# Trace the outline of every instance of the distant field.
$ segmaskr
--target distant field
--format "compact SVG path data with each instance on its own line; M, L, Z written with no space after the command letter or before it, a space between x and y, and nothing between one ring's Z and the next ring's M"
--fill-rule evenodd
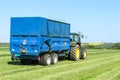
M8 48L9 47L9 43L0 43L0 48Z
M19 61L12 62L10 59L10 56L9 49L1 48L0 51L0 80L120 80L120 50L101 49L88 49L88 58L85 60L73 61L67 60L59 61L57 64L48 66L43 66L38 64L34 65L21 65Z
M82 46L90 49L120 49L120 43L111 43L101 42L98 42L94 43L83 43Z

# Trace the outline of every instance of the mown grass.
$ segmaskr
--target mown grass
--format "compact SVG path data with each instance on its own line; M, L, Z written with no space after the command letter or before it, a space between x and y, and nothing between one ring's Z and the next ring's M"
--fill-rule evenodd
M43 66L38 64L34 65L30 64L31 65L21 65L19 61L12 62L10 59L10 55L8 47L7 49L0 49L0 80L120 80L120 50L104 49L88 49L88 55L87 59L84 60L74 61L67 60L59 61L57 64L48 66Z

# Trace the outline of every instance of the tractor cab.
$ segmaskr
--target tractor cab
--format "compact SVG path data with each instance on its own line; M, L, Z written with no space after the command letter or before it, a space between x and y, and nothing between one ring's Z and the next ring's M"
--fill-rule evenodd
M77 43L81 48L81 41L80 34L76 33L70 33L70 36L71 46L75 46Z

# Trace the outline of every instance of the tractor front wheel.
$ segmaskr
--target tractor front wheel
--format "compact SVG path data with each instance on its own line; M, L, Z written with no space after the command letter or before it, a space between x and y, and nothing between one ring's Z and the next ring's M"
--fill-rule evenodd
M81 57L79 58L83 59L86 59L87 57L87 52L85 48L82 48L81 51Z

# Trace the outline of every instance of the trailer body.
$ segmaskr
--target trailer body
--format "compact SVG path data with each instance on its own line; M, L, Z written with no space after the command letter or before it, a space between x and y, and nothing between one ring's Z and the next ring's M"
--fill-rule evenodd
M14 59L35 59L39 56L46 53L50 53L55 52L59 54L62 54L66 52L70 53L70 24L53 20L47 19L48 18L36 17L12 17L11 20L11 24L10 41L10 50L11 54Z

